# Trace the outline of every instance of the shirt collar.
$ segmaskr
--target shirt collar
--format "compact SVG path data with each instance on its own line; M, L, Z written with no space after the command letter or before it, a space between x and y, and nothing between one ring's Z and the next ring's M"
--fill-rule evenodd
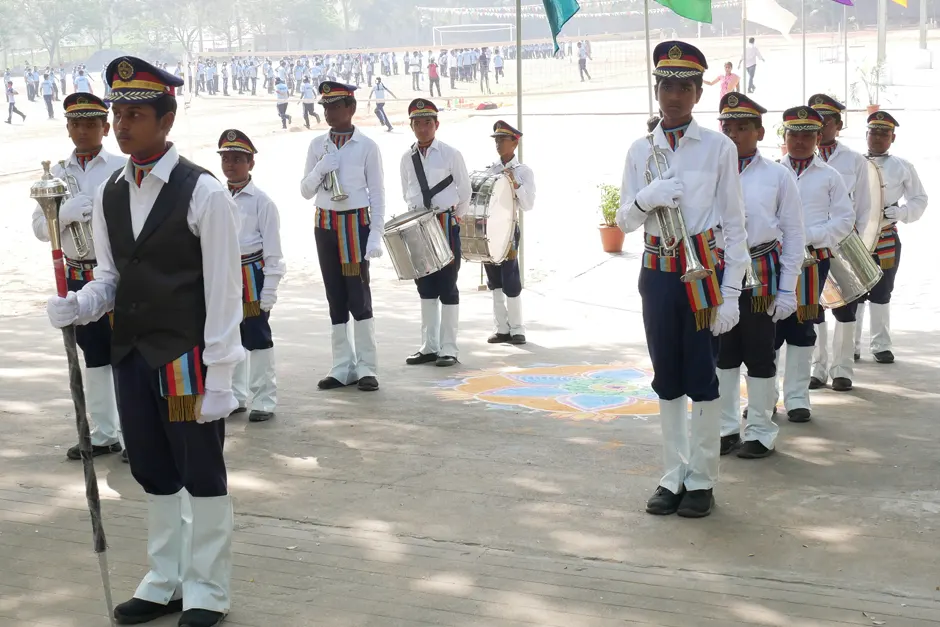
M683 134L683 138L694 139L692 140L700 141L701 137L701 130L696 120L693 118L686 129ZM662 121L661 121L654 130L654 136L658 144L665 146L668 146L668 141L666 140L665 133L662 127Z
M179 153L174 143L153 167L147 177L155 177L162 181L164 184L168 183L171 174L173 170L179 162ZM134 166L132 159L128 159L124 169L124 177L132 186L136 186Z
M253 180L250 180L242 189L237 192L236 196L242 194L246 195L251 196L255 195L256 189L255 185Z
M101 161L106 162L113 158L113 155L107 151L103 146L94 158L88 161L86 168L90 165L100 160ZM78 163L76 154L78 150L73 149L68 161L68 164L80 167Z

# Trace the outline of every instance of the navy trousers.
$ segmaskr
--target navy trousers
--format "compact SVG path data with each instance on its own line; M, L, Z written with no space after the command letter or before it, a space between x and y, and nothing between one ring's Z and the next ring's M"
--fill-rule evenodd
M639 291L642 300L643 318L648 348L654 371L652 386L655 393L663 400L673 400L686 394L694 402L715 400L720 396L716 370L719 342L708 327L697 331L694 313L691 309L684 284L680 280L681 272L673 273L641 268L639 279Z
M824 320L822 311L818 318L799 322L798 318L796 313L781 321L776 324L776 330L775 349L779 350L784 343L799 347L811 347L815 345L817 336L815 330L815 325ZM830 263L829 259L818 261L819 277L819 290L820 294L828 276Z
M868 294L858 302L866 300L876 304L889 304L894 287L896 277L900 263L902 246L900 236L896 234L896 243L895 262L893 267L889 269L883 269L883 277ZM874 256L876 263L878 262L877 256Z
M745 291L739 298L740 314L739 323L730 331L719 336L719 350L717 367L721 369L739 368L742 364L746 365L748 376L755 378L772 378L776 375L775 356L775 327L772 317L764 311L753 312L752 307L752 297L749 291Z
M514 257L513 259L508 259L497 265L483 263L487 278L487 285L489 290L502 289L507 298L518 297L521 293L522 286L519 268L518 259ZM517 226L514 236L514 248L518 250L520 236L520 232Z
M155 495L172 495L178 493L184 486L193 497L214 497L227 495L227 476L223 453L225 426L224 419L204 424L194 422L170 422L168 416L168 401L160 395L158 371L151 368L136 348L114 367L119 415L132 474L146 492Z
M261 311L260 315L244 318L240 325L240 334L243 347L248 351L268 349L273 347L273 341L271 329L269 323L270 312ZM259 296L264 286L264 278L263 267L258 264L252 264L252 271Z
M76 341L82 351L86 368L96 368L111 365L111 335L112 331L110 317L107 313L96 321L89 324L76 326ZM77 279L67 278L68 291L80 291L87 281L83 279Z
M370 279L369 260L360 259L360 274L355 276L343 276L338 237L336 231L316 227L314 232L319 263L327 297L332 325L348 323L350 312L356 321L369 319L373 317ZM366 243L371 229L368 225L359 225L360 242Z
M457 280L461 262L460 225L454 224L449 239L454 257L454 261L440 270L429 275L415 280L420 298L425 299L439 299L443 305L459 305L459 293L457 285Z

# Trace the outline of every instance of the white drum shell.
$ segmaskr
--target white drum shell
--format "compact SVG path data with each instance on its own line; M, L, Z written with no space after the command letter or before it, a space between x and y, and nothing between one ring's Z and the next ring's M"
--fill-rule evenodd
M412 280L424 277L442 269L455 259L450 247L449 242L435 214L431 210L419 209L410 211L394 219L385 226L383 238L394 268L400 280Z
M488 174L482 171L471 173L471 197L469 210L461 220L461 249L463 258L470 261L498 264L504 262L511 250L517 220L513 190L508 178L503 174Z
M853 302L868 292L876 285L883 275L881 268L874 260L870 251L859 235L853 231L832 250L829 274L820 299L822 306L829 308L836 308Z

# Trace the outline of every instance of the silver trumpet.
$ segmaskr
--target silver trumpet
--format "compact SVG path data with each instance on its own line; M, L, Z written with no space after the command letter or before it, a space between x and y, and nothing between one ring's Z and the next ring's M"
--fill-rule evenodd
M818 263L818 261L812 253L810 252L809 247L804 247L804 253L802 265L801 267L804 268L809 267Z
M745 268L744 282L743 289L753 289L763 287L763 283L759 279L753 268L753 263L749 261Z
M83 222L68 224L68 229L70 234L79 259L83 259L90 253L90 242L94 240L90 225ZM80 187L75 177L67 172L66 167L66 161L60 159L59 164L64 173L64 180L68 190L68 194L67 198L74 198L81 194Z
M663 250L670 253L682 245L687 261L687 270L681 277L681 281L687 283L703 279L713 274L713 270L703 266L692 245L684 220L681 208L675 207L660 206L653 209L657 218L661 234L661 246ZM654 179L661 178L669 166L665 152L656 146L654 140L654 136L651 132L647 137L651 147L652 153L648 159L645 175L647 184L651 184ZM656 169L655 175L651 167Z
M345 193L340 184L337 172L334 170L328 174L329 183L329 187L332 191L331 200L337 202L345 200L349 197ZM328 132L325 142L325 152L329 152L332 144Z

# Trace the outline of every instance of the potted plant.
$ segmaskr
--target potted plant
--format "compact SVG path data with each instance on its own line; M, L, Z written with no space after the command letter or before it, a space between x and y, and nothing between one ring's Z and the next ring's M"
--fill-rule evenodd
M867 111L869 115L880 109L880 96L887 90L883 82L885 67L884 63L878 63L867 70L860 68L857 69L858 80L850 84L850 98L855 102L861 104L863 94L867 99Z
M618 187L610 184L603 184L598 186L601 191L601 200L599 208L604 222L598 227L604 252L611 253L618 253L622 252L625 235L616 222L617 213L620 207L620 191Z
M778 141L778 146L781 152L782 157L786 156L788 152L785 142L785 128L782 124L778 124L775 128Z

